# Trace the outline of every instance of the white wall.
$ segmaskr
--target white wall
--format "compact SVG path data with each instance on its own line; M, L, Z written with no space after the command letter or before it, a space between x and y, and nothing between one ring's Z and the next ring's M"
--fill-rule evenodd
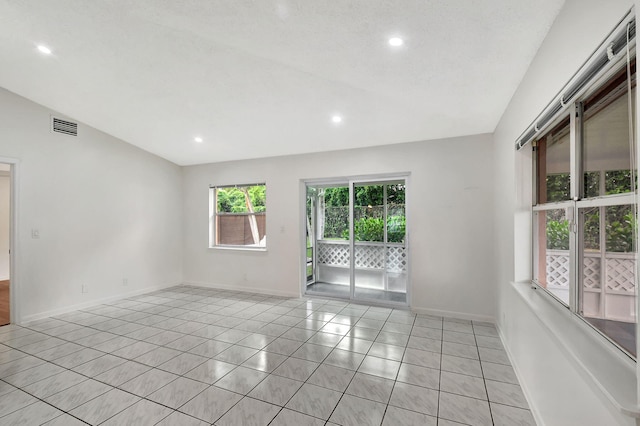
M602 363L594 370L582 368L577 364L590 365L582 356L596 348L592 342L600 336L585 335L580 348L575 347L569 342L558 339L571 317L564 311L564 320L546 326L540 318L550 302L525 285L511 285L513 281L527 280L531 278L530 184L531 154L525 150L517 154L514 147L517 138L572 76L632 6L632 2L625 0L567 0L565 4L503 116L494 134L496 171L494 185L496 192L495 202L496 262L498 308L496 315L499 327L537 419L544 425L566 425L635 424L630 417L623 416L589 374L615 377L622 372L628 371L627 380L634 383L633 363L621 358L615 368ZM607 360L616 359L616 354L609 351ZM635 392L629 399L635 399Z
M8 171L0 171L0 280L10 280L10 258L9 254L10 232L10 179Z
M0 88L0 157L18 158L18 272L17 283L21 310L19 314L23 321L112 297L181 282L181 169L174 164L82 124L77 138L50 132L50 110ZM32 229L38 229L39 239L32 238ZM81 293L82 285L88 285L88 293ZM123 278L128 278L128 286L123 286Z
M300 294L301 212L301 180L347 176L405 172L411 173L407 194L411 278L412 308L492 319L494 308L493 240L492 139L490 135L475 136L372 148L185 167L183 172L184 210L184 282L202 285L213 285L296 296ZM255 252L208 249L209 185L240 184L262 181L267 182L267 252Z

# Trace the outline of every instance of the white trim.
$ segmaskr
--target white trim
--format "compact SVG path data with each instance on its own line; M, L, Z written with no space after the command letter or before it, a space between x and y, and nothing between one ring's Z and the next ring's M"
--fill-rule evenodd
M249 245L240 245L216 244L216 217L220 215L217 211L217 189L233 188L253 186L265 186L265 193L267 189L267 184L265 180L265 183L229 185L209 185L209 244L208 249L238 250L241 251L261 251L266 252L267 250L266 239L265 242L265 246ZM268 207L268 197L265 196L265 212L240 213L244 215L249 216L263 213L265 217L265 229L267 228L266 223ZM265 238L267 235L265 230L265 232Z
M102 298L76 304L39 313L24 316L23 321L17 324L23 326L28 326L31 322L80 310L135 296L160 290L180 285L182 283L175 283L157 286L152 286L137 290L112 296Z
M181 284L186 285L217 289L224 290L229 290L250 293L254 293L272 296L292 298L300 298L302 294L298 293L285 291L276 291L260 287L240 286L209 282L195 281L185 281Z
M566 201L554 202L550 203L538 204L532 206L532 211L543 211L563 209L574 206L574 200L564 200Z
M298 204L299 208L299 217L305 219L299 221L299 243L298 247L303 248L299 250L299 290L301 295L305 295L307 283L306 266L307 261L306 250L307 245L306 242L307 237L306 234L307 230L306 228L306 208L307 184L302 178L299 182L299 200ZM310 236L311 239L315 238L314 236ZM314 252L316 249L315 244L314 246Z
M500 325L496 324L497 331L511 365L522 390L524 396L528 404L536 425L544 425L543 417L539 410L537 405L530 403L535 400L528 386L528 381L524 379L519 369L518 365L515 361L516 357L512 355L509 347L506 343L506 338Z
M620 205L635 204L635 199L633 191L628 193L610 195L584 199L576 201L576 205L578 208L599 207L604 207Z
M494 324L496 323L495 319L493 316L477 314L472 314L464 312L460 312L427 308L411 307L412 313L446 317L447 318L453 318L476 321L486 322Z
M624 415L640 419L640 407L637 403L635 395L636 383L636 363L576 315L564 306L558 303L550 303L546 298L542 298L537 290L531 287L530 282L510 282L529 310L538 318L540 324L553 339L557 345L567 356L580 374L590 383L594 385L618 411ZM601 367L605 361L609 367L607 372L601 373ZM520 383L526 385L526 381L520 379ZM578 351L586 348L590 350ZM513 363L515 369L517 364Z
M248 246L228 245L220 245L208 247L208 250L224 250L252 252L266 252L269 250L265 247L257 246Z

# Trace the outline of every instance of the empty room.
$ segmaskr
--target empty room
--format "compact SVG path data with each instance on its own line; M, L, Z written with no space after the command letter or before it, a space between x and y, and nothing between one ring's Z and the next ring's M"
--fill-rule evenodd
M157 1L0 0L0 425L385 425L457 426L464 425L640 425L640 370L638 366L638 235L636 49L636 2L628 0L488 0L484 1L396 0L306 1L301 0Z

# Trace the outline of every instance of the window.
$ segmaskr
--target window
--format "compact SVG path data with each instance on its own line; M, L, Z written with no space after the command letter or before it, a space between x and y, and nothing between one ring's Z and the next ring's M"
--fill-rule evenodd
M635 106L635 59L627 70L626 63L603 84L587 91L585 95L569 108L569 115L559 117L555 126L534 141L534 195L533 208L534 282L553 296L632 356L636 356L637 287L636 266L636 230L637 226L635 148L632 143L635 114L629 110L629 96Z
M246 184L248 185L214 186L210 188L210 247L229 247L253 249L266 248L266 184Z

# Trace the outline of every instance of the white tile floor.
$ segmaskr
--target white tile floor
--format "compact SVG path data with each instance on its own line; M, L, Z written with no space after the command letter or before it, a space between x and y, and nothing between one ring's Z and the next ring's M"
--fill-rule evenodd
M39 321L24 327L12 325L0 327L0 424L95 425L334 425L529 425L535 424L493 324L411 314L410 312L320 299L290 299L186 286L181 286Z

